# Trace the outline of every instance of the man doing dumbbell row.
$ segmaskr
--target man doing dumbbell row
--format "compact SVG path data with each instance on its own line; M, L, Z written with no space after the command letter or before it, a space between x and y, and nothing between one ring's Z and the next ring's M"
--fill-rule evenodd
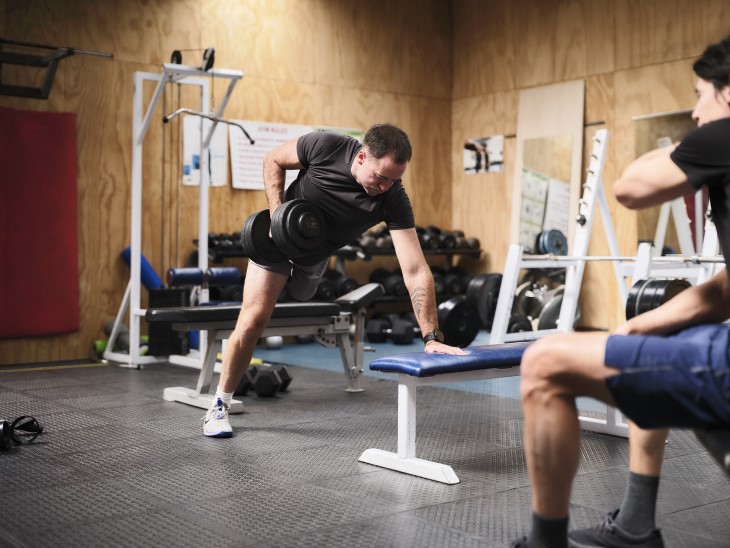
M289 278L292 297L303 301L311 298L329 263L330 253L357 239L362 232L383 221L388 226L395 250L426 345L426 352L463 354L463 350L443 344L443 336L438 327L433 277L419 244L411 205L401 181L411 158L412 151L409 139L403 130L390 124L378 124L366 131L362 145L354 138L330 133L314 132L283 144L267 154L264 161L264 186L272 219L277 207L289 200L304 199L317 205L324 217L327 239L319 256L296 262L288 260L272 265L262 265L249 260L240 315L226 347L221 375L214 401L204 420L204 435L211 437L230 437L232 433L227 411L233 394L251 359L256 344L267 325L279 294ZM285 171L299 169L297 178L284 193Z
M730 278L727 268L701 284L686 290L661 306L630 319L613 333L569 333L552 335L538 341L527 350L521 363L521 393L525 422L525 448L532 491L532 532L512 545L518 547L663 547L663 537L655 525L656 502L667 428L730 428L730 325L722 323L730 317ZM651 206L686 195L707 185L720 246L726 259L730 254L730 37L707 48L695 64L697 101L691 116L699 127L675 146L653 150L630 163L613 189L618 201L633 210ZM618 408L631 419L629 426L630 458L628 487L620 508L607 515L602 522L592 528L568 532L568 515L571 487L579 463L580 433L575 398L587 395Z

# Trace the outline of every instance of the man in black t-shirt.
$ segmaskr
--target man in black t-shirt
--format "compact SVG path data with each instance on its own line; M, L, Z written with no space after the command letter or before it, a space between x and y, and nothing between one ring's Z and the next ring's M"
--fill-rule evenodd
M250 260L245 278L242 307L236 326L227 343L220 380L213 403L204 420L204 435L211 437L231 437L232 431L228 417L228 410L233 394L250 362L256 344L265 329L280 293L291 276L292 298L303 301L312 297L322 276L328 265L331 252L353 241L365 230L383 221L390 231L395 251L428 352L464 355L461 349L443 344L443 334L439 331L433 277L419 244L411 205L401 181L410 160L412 151L409 139L403 130L390 124L378 124L366 131L362 144L350 137L328 133L312 133L286 143L267 154L264 161L264 185L271 215L285 201L301 198L316 204L324 215L327 240L321 257L308 257L301 264L287 260L275 265L259 265ZM293 169L300 170L297 178L284 193L285 171Z
M530 534L512 544L521 547L663 546L663 539L655 524L656 500L666 437L669 427L688 428L730 427L730 325L722 323L730 316L730 276L725 269L701 285L690 288L658 308L632 318L612 333L567 333L547 337L535 343L525 353L521 367L521 393L525 422L525 448L532 491L532 526ZM730 38L709 47L695 63L697 101L692 116L699 126L676 146L659 149L639 157L627 167L613 189L619 203L636 210L680 197L707 185L721 249L726 257L730 248ZM629 418L630 466L629 483L620 509L610 512L597 527L568 532L568 515L571 485L577 470L580 451L580 434L575 398L586 395L618 408Z

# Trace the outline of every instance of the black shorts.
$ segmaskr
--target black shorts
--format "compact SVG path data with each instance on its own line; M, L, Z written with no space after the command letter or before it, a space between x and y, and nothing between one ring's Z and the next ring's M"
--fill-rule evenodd
M301 301L306 301L312 298L315 294L319 283L324 273L329 265L329 257L313 265L300 265L288 260L269 265L262 265L258 263L253 263L261 268L268 271L279 273L286 276L291 276L290 285L292 298ZM250 258L249 262L254 262Z

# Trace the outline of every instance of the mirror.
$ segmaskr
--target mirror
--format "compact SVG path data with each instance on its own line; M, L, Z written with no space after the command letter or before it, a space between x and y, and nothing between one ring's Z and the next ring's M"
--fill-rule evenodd
M577 217L581 186L581 174L585 85L583 80L569 82L527 89L520 91L516 144L511 233L511 241L521 243L532 253L538 233L548 229L558 229L566 235L571 250L576 223L570 221Z
M666 252L689 254L701 249L704 232L704 212L707 206L707 191L703 193L691 194L685 197L684 203L686 210L686 216L683 211L678 215L673 213L682 210L672 208L670 204L643 209L637 213L637 231L639 241L653 241L657 246L656 253L660 254L663 247ZM638 157L652 150L681 141L685 136L697 127L695 122L691 117L691 109L633 117L635 157ZM689 218L689 225L684 219Z
M572 135L563 135L525 140L523 147L523 164L521 180L521 206L519 224L519 243L528 248L534 247L537 236L540 232L552 229L557 229L567 236L569 231Z

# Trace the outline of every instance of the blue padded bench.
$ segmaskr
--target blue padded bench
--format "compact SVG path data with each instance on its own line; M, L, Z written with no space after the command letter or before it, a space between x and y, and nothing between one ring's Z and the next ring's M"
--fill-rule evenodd
M380 358L370 363L370 370L398 374L398 434L397 453L371 448L363 452L358 461L448 484L458 484L459 480L451 466L416 458L416 392L418 386L492 378L519 376L519 367L523 353L532 340L512 343L500 344L465 348L466 356L424 353L410 353Z

